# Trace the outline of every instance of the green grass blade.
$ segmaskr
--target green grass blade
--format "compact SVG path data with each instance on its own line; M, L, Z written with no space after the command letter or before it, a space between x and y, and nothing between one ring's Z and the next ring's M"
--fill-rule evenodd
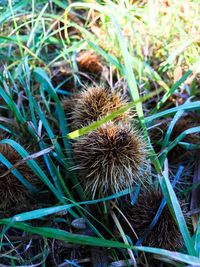
M193 102L188 102L176 107L169 109L166 110L150 116L145 118L146 123L148 123L152 121L161 117L165 117L170 115L178 111L185 110L183 111L188 111L192 110L192 111L196 110L200 110L200 101L197 101Z
M89 40L87 40L88 44L92 47L95 52L99 54L107 61L112 64L123 74L123 67L120 63L117 58L112 55L109 54L104 51L103 49L98 46L93 42Z
M58 96L56 91L51 83L49 78L44 70L40 68L35 68L34 73L36 79L42 86L41 90L46 90L56 103L56 110L57 116L59 120L60 129L61 129L62 136L66 136L68 132L68 127L66 118ZM66 149L68 158L66 159L62 152L60 147L56 141L59 151L60 155L63 155L61 158L64 160L67 165L68 170L73 166L71 151L71 147L69 142L67 138L64 138L63 141L65 148ZM80 197L83 199L84 193L82 188L78 180L75 175L71 170L70 172L70 176L73 182ZM42 113L40 111L40 115L43 120L48 128L50 138L55 138L55 137L46 120Z
M180 205L172 186L167 175L163 173L163 177L160 177L160 183L162 190L163 193L173 216L175 216L177 223L178 226L183 238L184 242L189 254L193 256L196 256L196 252L194 248L194 243L190 235L185 219L181 210Z
M155 248L149 247L145 247L141 246L143 247L135 247L136 250L146 252L155 254L164 256L164 257L172 259L176 261L185 263L190 264L193 266L199 266L199 258L197 257L188 255L181 253L169 251L162 249Z
M26 6L29 2L31 0L22 0L24 1L19 1L19 2L12 6L12 11L16 13L19 9L20 11L24 8L22 7L26 7ZM9 10L7 9L2 15L1 13L0 20L0 25L7 22L9 19L10 21L10 17L12 16L12 14L11 10Z
M22 115L21 114L19 110L14 102L5 90L1 87L0 88L0 95L4 100L6 102L10 109L13 113L15 116L15 117L19 122L24 123L26 122Z
M195 250L197 251L199 258L200 256L200 217L199 215L198 223L195 235Z
M32 29L29 35L29 38L27 42L27 47L30 48L30 45L33 39L37 28L39 24L40 20L42 17L49 4L48 2L42 9L38 16L37 15L37 19L36 19L34 27L32 27Z
M157 103L156 107L151 111L151 115L152 114L156 113L167 100L179 87L192 73L192 72L193 71L189 70L180 78L182 79L180 79L173 85L169 91L165 93L161 100Z
M54 214L55 213L67 210L70 211L70 209L74 207L78 207L82 205L90 205L104 202L119 198L120 197L124 196L130 193L130 190L128 189L122 191L107 197L99 199L94 200L90 200L81 202L74 202L71 204L64 205L47 208L40 209L32 211L26 212L19 214L18 214L8 220L10 220L10 222L15 221L24 221L36 219L50 215ZM72 199L69 200L72 201Z
M182 110L178 112L177 112L174 117L172 121L170 123L165 136L164 141L163 139L161 150L164 150L167 146L169 142L171 134L176 123L183 114L185 112Z
M168 149L165 149L161 155L160 159L161 165L163 164L166 157L169 151L173 149L181 140L187 136L187 135L192 134L200 133L200 126L196 127L194 127L186 130L181 133L167 148ZM200 141L199 144L196 145L200 148Z
M24 223L18 222L13 222L12 226L18 229L24 230L24 231L40 235L44 237L56 239L68 242L82 245L86 245L96 247L102 247L119 248L130 249L147 252L155 254L162 255L168 258L181 262L194 265L195 266L199 266L199 258L181 253L173 252L162 249L147 247L134 247L120 242L114 241L110 241L110 240L83 235L79 235L70 233L63 230L45 227L34 227ZM9 224L10 226L10 221L7 219L1 219L0 224Z

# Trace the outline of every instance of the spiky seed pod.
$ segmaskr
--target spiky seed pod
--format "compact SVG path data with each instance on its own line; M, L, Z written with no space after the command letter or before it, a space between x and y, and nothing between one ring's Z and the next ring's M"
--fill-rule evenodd
M80 170L81 179L87 192L94 197L95 195L104 196L132 186L141 182L143 183L145 179L145 175L143 173L144 168L147 164L146 155L146 146L144 141L138 132L130 128L130 124L124 124L120 123L116 124L110 122L82 137L77 140L74 145L74 153L76 164L75 169Z
M78 56L77 59L78 66L81 71L85 71L96 74L100 74L103 70L103 61L101 57L93 52L94 51L81 51Z
M145 191L140 194L137 201L134 205L127 201L124 206L123 212L125 216L128 220L139 238L143 237L147 229L152 222L156 214L161 203L163 197L161 191L153 189L149 191ZM146 246L156 247L170 250L174 250L180 249L183 245L183 241L181 235L175 222L167 206L166 205L162 213L153 229L146 235L142 244ZM130 228L127 224L123 227L127 227L127 231L130 235L134 235L133 240L135 239L135 236Z
M127 104L126 99L122 97L119 93L111 92L100 86L98 87L90 87L83 91L79 95L75 96L73 103L72 112L72 118L74 126L77 129L81 127L86 126L91 123L98 120L123 106ZM122 120L131 120L131 114L129 110L115 119L115 121Z
M74 99L74 94L73 97L67 97L63 99L62 100L62 106L64 111L66 115L67 120L67 124L69 124L70 130L72 130L76 129L74 125L74 122L72 118L72 114L71 114L75 104L76 103Z
M10 172L6 176L0 177L0 192L1 198L0 205L0 209L5 210L17 205L21 205L25 204L26 200L30 193L29 193L27 188L15 177L15 175ZM21 158L21 157L10 145L6 144L0 144L0 153L13 165L23 158ZM38 180L33 173L26 164L18 165L17 169L24 177L26 179L32 184L37 182L38 184ZM0 176L2 175L8 170L6 166L2 163L1 164L0 172ZM4 138L0 138L1 141Z

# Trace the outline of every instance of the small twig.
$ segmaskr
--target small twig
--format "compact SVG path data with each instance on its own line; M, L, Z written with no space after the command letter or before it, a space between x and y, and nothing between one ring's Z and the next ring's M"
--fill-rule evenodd
M19 161L10 168L5 173L0 176L0 178L4 177L10 173L11 171L12 173L12 170L16 168L20 165L24 164L26 161L34 159L39 157L50 152L51 151L55 148L55 146L51 146L51 147L45 149L33 154L26 157Z
M187 213L188 216L195 215L195 214L199 214L200 212L200 208L196 208L198 209L191 210L188 212Z
M2 121L13 125L15 122L15 120L13 119L11 119L0 116L0 121Z
M112 205L113 203L113 207L117 209L117 210L122 216L126 222L129 226L132 231L137 239L138 239L138 237L135 231L132 226L123 213L117 206L113 201Z

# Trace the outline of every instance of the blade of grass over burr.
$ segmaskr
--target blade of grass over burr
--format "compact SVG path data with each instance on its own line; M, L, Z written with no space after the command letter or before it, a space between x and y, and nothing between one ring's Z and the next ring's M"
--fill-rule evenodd
M73 139L78 138L78 137L88 133L91 131L96 129L105 123L110 121L116 118L127 111L135 106L136 102L133 101L115 111L114 111L107 116L106 116L99 120L93 123L92 123L88 126L86 126L72 132L68 133L66 137L70 139ZM156 94L157 94L157 92L153 92L143 97L136 101L138 102L147 101L145 100L149 99Z

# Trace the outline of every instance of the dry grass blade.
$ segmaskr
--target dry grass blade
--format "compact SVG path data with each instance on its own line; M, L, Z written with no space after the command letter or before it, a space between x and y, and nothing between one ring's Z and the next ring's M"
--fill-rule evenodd
M7 175L14 169L23 164L27 161L30 160L35 159L50 152L51 151L55 148L55 146L51 146L51 147L44 149L38 152L28 156L22 159L17 162L7 171L1 175L0 176L1 178Z
M23 210L23 206L26 205L27 201L31 194L25 185L18 177L23 178L30 185L39 185L40 183L38 178L28 166L23 162L25 162L17 152L8 144L0 144L1 163L0 176L0 189L2 198L1 199L0 207L2 210L6 210L10 208L17 207ZM8 167L12 166L12 164L16 166L7 170ZM14 170L17 166L18 167L16 171ZM17 171L17 177L15 176Z
M115 222L116 225L124 242L124 243L128 245L129 244L127 239L125 235L122 227L118 219L113 211L112 210L111 215L112 217L114 222ZM132 250L131 249L127 249L128 253L130 257L133 262L133 266L136 267L137 267L137 264Z

